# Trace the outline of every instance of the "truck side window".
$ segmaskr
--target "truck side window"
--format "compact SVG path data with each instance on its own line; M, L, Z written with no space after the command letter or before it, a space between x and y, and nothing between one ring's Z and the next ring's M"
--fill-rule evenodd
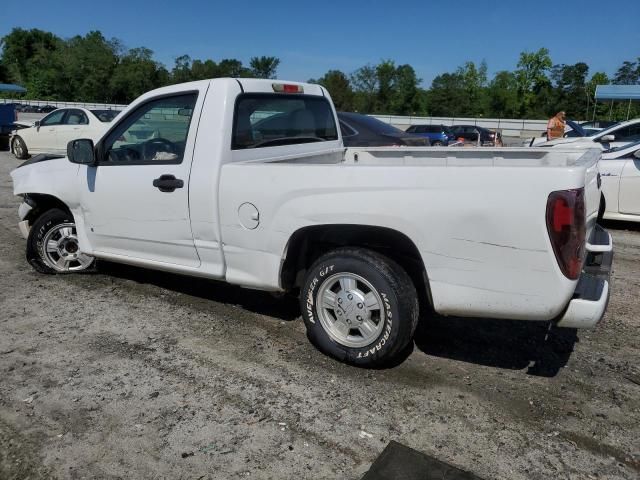
M104 153L102 162L106 164L156 164L160 163L177 164L182 162L191 120L197 97L197 93L190 93L156 99L148 102L140 106L126 117L106 138L103 149Z
M338 135L334 115L330 104L325 97L295 94L244 94L239 96L236 102L232 141L232 149L236 150L306 143L312 142L338 140Z

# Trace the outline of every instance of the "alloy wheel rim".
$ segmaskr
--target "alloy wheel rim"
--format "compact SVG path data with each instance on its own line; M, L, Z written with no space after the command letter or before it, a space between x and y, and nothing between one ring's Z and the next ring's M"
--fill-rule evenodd
M43 240L43 259L46 264L53 269L59 272L63 272L78 271L86 269L93 261L93 257L84 254L79 251L79 246L75 224L71 223L63 223L52 228L45 236Z
M353 348L360 348L368 346L378 338L384 327L385 321L385 313L381 296L369 281L354 273L341 272L327 278L320 286L318 290L316 312L322 326L327 333L333 340L342 345Z

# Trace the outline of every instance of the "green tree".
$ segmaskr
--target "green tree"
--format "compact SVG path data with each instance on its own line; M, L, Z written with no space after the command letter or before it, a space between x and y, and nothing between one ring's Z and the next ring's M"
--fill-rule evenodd
M624 61L621 67L617 71L614 77L613 84L626 85L634 85L640 83L640 56L637 62Z
M30 68L30 62L34 57L38 56L42 57L50 54L60 48L62 40L53 34L37 29L26 30L19 28L14 28L11 32L0 40L0 47L2 50L2 58L0 62L6 74L6 79L11 82L22 84L27 84L28 80L35 74Z
M183 55L176 58L175 61L174 66L171 72L171 82L175 84L180 83L188 82L192 80L191 62L191 57L188 55Z
M488 105L486 115L490 117L507 118L516 118L519 112L518 93L518 83L514 72L504 71L497 72L487 88Z
M586 82L589 68L587 64L582 61L573 65L554 65L551 70L550 76L554 85L554 99L556 105L562 105L562 107L570 118L586 118L588 115L588 109L589 99L586 87ZM552 109L548 114L554 113ZM560 110L557 106L554 110Z
M246 68L242 64L242 62L236 59L224 59L219 62L218 67L219 72L218 73L218 77L230 77L234 78L243 77L251 77L251 72Z
M378 88L378 77L375 66L369 65L365 65L354 72L351 76L351 82L354 92L354 106L357 111L363 113L371 113L375 110L376 96Z
M338 70L330 70L322 77L316 80L310 80L310 83L316 83L325 87L331 96L337 110L340 111L351 111L354 107L354 93L348 77L342 72Z
M129 50L121 56L115 68L109 83L112 100L118 103L128 103L143 93L150 90L164 85L166 78L161 72L166 72L163 66L153 60L153 52L149 49L144 47L140 47Z
M461 116L466 109L468 100L465 92L463 79L459 73L446 73L436 76L427 95L427 103L429 116Z
M481 115L486 111L487 105L485 88L487 83L487 65L485 61L481 62L480 66L477 68L474 62L468 61L462 66L458 68L456 72L462 82L462 86L465 95L463 104L464 106L462 114L466 116L476 116Z
M518 84L519 105L519 112L521 117L529 116L535 118L546 116L545 96L548 100L550 89L550 83L547 73L552 68L552 62L547 48L541 48L535 52L522 52L515 73Z
M397 67L394 76L394 88L391 96L390 109L390 113L397 115L419 115L424 114L426 110L424 94L419 87L421 81L417 76L412 66L405 64Z
M391 113L391 101L395 90L396 72L396 68L395 63L391 60L384 60L375 67L375 71L377 78L377 88L374 111L380 113Z
M281 61L276 57L262 56L260 57L251 57L250 63L251 75L256 78L273 79L277 78L277 69Z
M64 98L79 101L105 102L110 100L109 83L118 62L117 52L121 45L117 40L107 41L100 31L93 31L83 36L76 36L66 41L62 49L56 52L63 77L64 84L59 85L57 94Z
M602 72L595 72L586 85L586 91L589 99L590 109L591 109L590 114L586 117L587 119L596 118L600 119L605 117L608 111L608 108L606 104L602 102L598 103L595 98L596 88L599 85L607 85L611 83L606 73Z
M218 65L212 60L208 59L204 61L196 59L192 61L191 68L191 73L190 78L193 80L199 80L215 78L219 77L219 72Z

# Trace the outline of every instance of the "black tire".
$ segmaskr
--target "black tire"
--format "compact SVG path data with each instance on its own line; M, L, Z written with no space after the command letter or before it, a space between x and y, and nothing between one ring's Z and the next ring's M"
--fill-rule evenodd
M362 367L379 367L391 363L406 351L413 339L419 316L418 296L414 285L407 273L394 261L376 252L362 248L345 247L334 250L320 257L308 270L301 293L300 299L302 314L307 331L307 335L312 344L322 352L343 362ZM329 315L319 310L318 295L325 284L329 285L338 273L354 274L369 282L383 303L377 325L383 324L379 334L366 345L357 347L345 345L335 340L325 328L320 315Z
M72 262L73 269L61 271L54 268L47 263L45 251L45 240L51 231L62 224L72 224L75 228L75 223L72 215L60 209L52 209L45 212L32 224L27 241L26 257L31 266L40 273L48 274L75 273L93 271L95 268L95 259L81 268L80 262Z
M443 146L443 142L439 141L434 141L431 145L436 147L440 147Z
M29 156L27 147L23 139L19 136L15 136L12 141L11 150L14 154L17 159L24 160L28 158Z

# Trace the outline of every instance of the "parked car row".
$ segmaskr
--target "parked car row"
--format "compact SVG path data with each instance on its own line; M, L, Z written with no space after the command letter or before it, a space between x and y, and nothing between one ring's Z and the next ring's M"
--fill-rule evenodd
M36 105L16 103L15 102L10 104L14 106L16 112L31 113L49 113L58 108L51 105Z
M429 138L432 146L448 146L454 143L460 142L465 143L473 143L479 146L502 146L502 137L500 132L496 132L480 126L472 125L454 125L450 126L440 125L411 125L405 132Z

